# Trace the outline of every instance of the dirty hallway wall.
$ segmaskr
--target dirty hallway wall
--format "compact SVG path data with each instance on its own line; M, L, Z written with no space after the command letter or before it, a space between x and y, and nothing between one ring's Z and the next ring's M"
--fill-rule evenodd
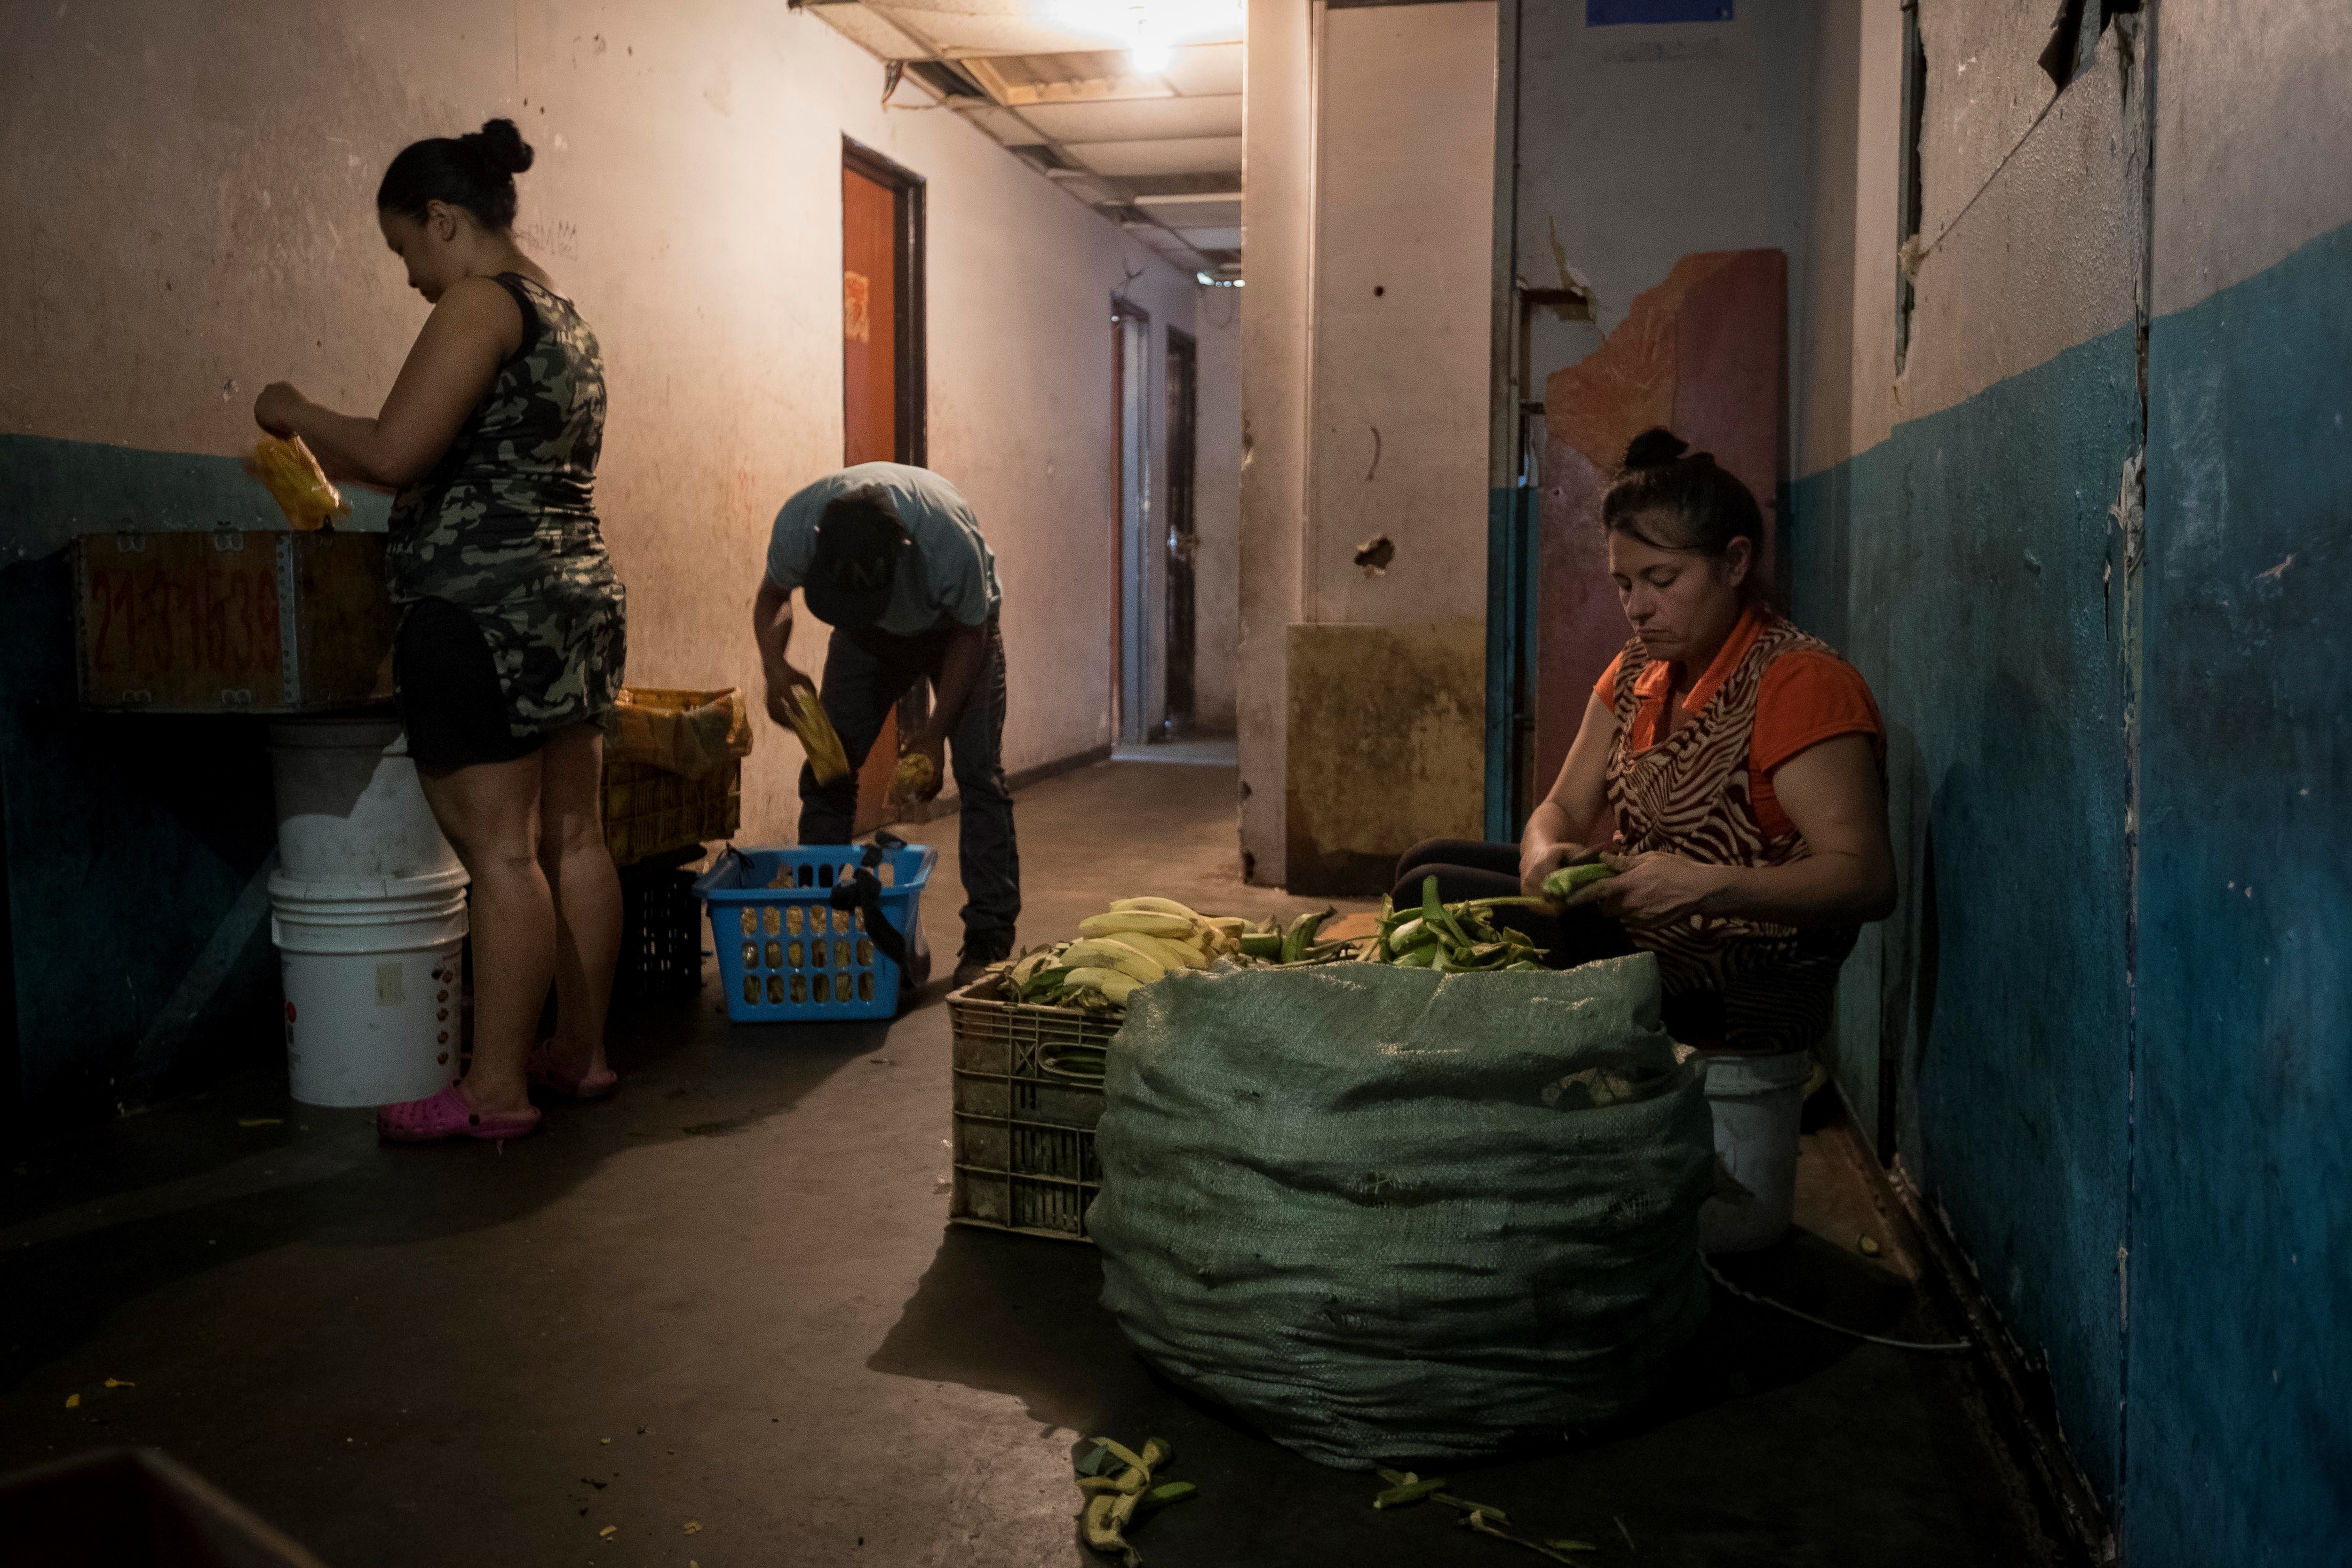
M1916 238L1906 322L1896 256L1908 222L1904 15L1892 5L1826 5L1815 56L1812 332L1799 356L1801 468L1790 502L1796 618L1842 647L1869 676L1885 713L1903 908L1866 936L1842 981L1836 1070L1858 1122L1942 1215L2052 1396L2066 1438L2131 1564L2313 1562L2335 1555L2351 1519L2341 1389L2352 1384L2352 1238L2342 1126L2352 1107L2344 1055L2352 906L2341 779L2347 635L2326 608L2352 483L2342 392L2352 337L2352 123L2337 85L2352 58L2352 17L2333 5L2171 0L2085 27L2063 90L2042 69L2048 9L1920 0Z
M819 22L779 5L552 4L180 7L104 0L66 8L11 6L0 23L0 200L21 217L0 281L0 333L13 347L0 386L0 583L9 612L0 741L23 1071L30 1092L95 1099L209 942L227 942L236 961L220 1005L275 992L253 876L271 841L259 729L237 721L93 721L73 714L61 546L76 532L121 527L268 526L275 511L236 469L256 391L280 376L334 406L373 412L425 315L373 225L374 183L400 144L510 115L539 153L520 184L519 237L578 301L604 343L612 398L598 504L631 600L631 677L646 684L758 686L748 615L775 507L841 458L839 164L845 134L928 179L929 460L971 495L998 556L1014 685L1005 749L1015 772L1108 742L1112 395L1108 298L1121 289L1166 329L1192 330L1197 286L906 84L886 110L880 65ZM797 748L766 725L745 774L744 836L773 842L793 837ZM136 897L153 937L96 974L67 931ZM804 625L795 654L818 662L821 634Z

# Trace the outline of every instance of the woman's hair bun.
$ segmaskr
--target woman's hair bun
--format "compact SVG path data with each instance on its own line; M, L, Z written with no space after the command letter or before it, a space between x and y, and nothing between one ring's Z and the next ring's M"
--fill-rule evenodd
M534 161L534 149L521 138L518 126L509 119L495 118L486 121L479 131L457 138L494 177L508 177L530 170Z
M1688 450L1688 444L1663 426L1654 426L1635 437L1629 444L1623 456L1622 468L1627 471L1662 467L1675 461Z

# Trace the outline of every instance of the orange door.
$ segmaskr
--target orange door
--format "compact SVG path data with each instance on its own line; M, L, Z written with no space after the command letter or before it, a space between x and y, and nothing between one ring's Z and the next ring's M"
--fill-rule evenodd
M848 167L843 171L845 466L898 458L896 319L898 192ZM894 819L888 797L898 750L896 711L888 715L860 772L855 830L862 835Z
M874 461L895 461L898 456L897 359L898 192L851 169L843 171L845 466Z

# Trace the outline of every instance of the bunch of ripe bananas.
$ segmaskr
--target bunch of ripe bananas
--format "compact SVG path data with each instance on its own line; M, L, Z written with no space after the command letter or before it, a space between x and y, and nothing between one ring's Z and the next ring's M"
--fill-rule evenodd
M791 726L801 743L816 783L822 786L845 775L849 771L845 747L822 703L817 689L809 684L795 687L785 701L785 711Z
M1081 938L1035 952L995 966L1010 1000L1031 1004L1108 1009L1121 1008L1136 987L1160 979L1172 970L1206 968L1216 957L1238 954L1247 922L1239 919L1205 917L1172 900L1147 897L1116 900L1108 911L1080 921Z

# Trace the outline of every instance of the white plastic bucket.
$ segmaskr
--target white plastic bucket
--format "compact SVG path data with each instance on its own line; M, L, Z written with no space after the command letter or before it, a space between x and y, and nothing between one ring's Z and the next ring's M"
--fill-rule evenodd
M1703 1252L1746 1252L1769 1246L1784 1234L1791 1220L1804 1086L1812 1069L1811 1053L1801 1051L1768 1056L1706 1055L1703 1057L1717 1157L1717 1193L1703 1205L1699 1216L1699 1246Z
M415 878L325 881L276 874L270 880L272 939L280 951L291 1098L320 1107L373 1105L428 1096L455 1080L460 1069L462 948L467 927L465 871L455 868Z
M381 719L327 718L273 722L269 733L278 835L279 868L288 878L322 882L396 879L447 871L459 864L430 813L398 722Z

